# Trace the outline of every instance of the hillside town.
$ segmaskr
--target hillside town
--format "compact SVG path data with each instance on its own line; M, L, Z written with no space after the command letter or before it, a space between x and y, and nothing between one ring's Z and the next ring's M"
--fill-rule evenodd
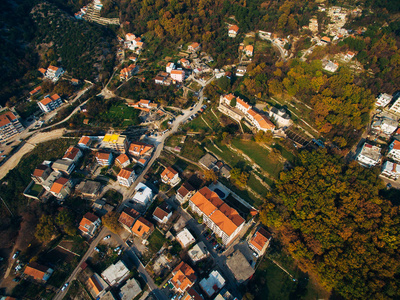
M218 23L208 15L209 24L200 23L215 5L200 3L197 9L178 1L167 4L140 1L134 9L119 0L72 1L63 7L53 1L34 6L32 21L50 31L67 27L76 47L55 46L63 42L43 36L43 41L35 46L38 61L25 76L18 94L8 99L0 109L0 198L3 209L0 235L5 244L0 249L0 299L198 300L277 299L395 299L398 294L394 281L398 276L397 210L400 185L400 94L395 70L400 62L394 36L399 36L398 21L389 18L382 26L365 24L375 12L359 4L333 5L331 1L317 1L303 6L285 1L281 3L221 4ZM254 25L244 13L265 25ZM357 293L355 286L364 281L366 286ZM360 260L347 263L356 251ZM370 265L364 273L355 265Z

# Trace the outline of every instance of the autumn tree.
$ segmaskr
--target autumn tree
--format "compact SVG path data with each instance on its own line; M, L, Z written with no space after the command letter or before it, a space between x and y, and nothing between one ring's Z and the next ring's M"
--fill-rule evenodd
M299 160L293 169L282 173L276 187L275 197L266 201L259 217L264 224L276 227L281 234L282 240L291 254L312 272L317 273L324 285L335 290L347 299L396 299L400 294L400 286L396 279L400 274L400 233L398 226L400 219L399 208L380 196L380 191L384 186L379 178L378 170L364 169L354 162L347 165L339 158L328 153L326 149L310 152L304 151L299 154Z
M212 182L216 182L218 179L218 177L214 170L210 169L212 170L205 170L204 172L205 180L209 182L211 181Z
M48 215L42 215L36 228L35 232L35 236L38 240L42 242L46 242L50 240L52 236L58 234L57 230L55 226L54 218L52 216Z
M119 216L118 216L117 212L116 212L110 211L112 212L109 212L101 218L102 222L102 224L108 228L111 231L115 233L118 233L121 228L121 227L118 221Z

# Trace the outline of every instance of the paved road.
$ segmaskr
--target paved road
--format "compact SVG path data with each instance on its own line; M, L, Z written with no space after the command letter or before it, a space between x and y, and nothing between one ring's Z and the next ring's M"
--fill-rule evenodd
M89 247L89 248L80 261L78 265L71 274L66 281L67 283L71 283L73 281L80 270L80 265L87 260L94 250L94 249L98 244L106 235L111 234L113 234L105 227L103 227L99 234L97 236L92 242ZM62 300L65 295L67 294L69 287L69 286L63 291L61 291L61 289L58 290L56 296L52 299L55 300Z

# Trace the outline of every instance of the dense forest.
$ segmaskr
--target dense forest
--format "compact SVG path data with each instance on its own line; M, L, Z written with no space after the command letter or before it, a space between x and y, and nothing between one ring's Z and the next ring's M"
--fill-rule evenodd
M356 163L346 164L338 157L330 155L324 149L317 152L300 152L298 164L294 169L282 173L276 187L276 197L265 202L261 215L262 222L278 229L284 242L292 255L307 269L317 273L322 281L327 287L335 290L347 299L396 299L400 296L399 275L400 259L399 255L400 237L399 225L400 216L398 207L379 196L379 190L384 187L376 171L363 168Z

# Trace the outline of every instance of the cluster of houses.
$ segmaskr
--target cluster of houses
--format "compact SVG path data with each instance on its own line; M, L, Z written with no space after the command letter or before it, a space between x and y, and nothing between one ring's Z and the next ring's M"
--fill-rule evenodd
M44 77L49 79L54 82L57 82L61 77L64 73L64 72L63 68L50 65L47 69L41 68L40 67L39 71Z
M120 42L124 44L124 48L134 51L135 53L139 55L142 51L144 47L144 43L141 37L137 37L133 34L131 33L127 33L125 36L125 40L121 39L119 39Z
M395 94L394 96L384 93L376 97L376 106L379 113L373 117L371 125L371 132L377 139L382 138L385 140L391 140L387 150L386 159L382 166L382 171L381 175L393 180L397 180L400 175L400 150L400 128L398 128L399 123L400 105L400 93ZM378 165L382 162L383 152L380 145L374 145L370 142L365 142L361 149L357 152L356 160L362 165L366 167L373 167Z
M139 70L138 66L134 64L131 64L126 67L121 69L120 74L120 80L127 80L129 79L139 71Z
M156 84L169 86L172 83L176 84L177 83L182 83L185 79L186 75L185 71L181 68L177 68L175 64L173 62L169 62L166 66L166 71L164 72L162 71L157 74L154 80ZM187 63L185 64L190 66L190 64L186 59Z
M221 95L218 110L239 122L244 118L253 127L258 131L259 130L266 132L267 131L275 131L275 126L266 115L260 113L253 109L253 107L238 97L236 97L232 94L228 94L226 95Z

